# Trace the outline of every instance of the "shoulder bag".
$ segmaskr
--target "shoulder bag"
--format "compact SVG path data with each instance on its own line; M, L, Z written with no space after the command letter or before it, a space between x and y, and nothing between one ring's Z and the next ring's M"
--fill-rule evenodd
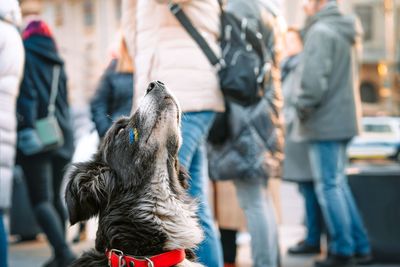
M18 147L26 156L32 155L43 152L54 150L60 147L64 144L64 138L55 114L55 104L57 95L61 69L59 65L53 66L53 75L51 87L51 91L49 103L48 108L48 113L47 117L36 120L34 129L28 128L22 130L18 132Z

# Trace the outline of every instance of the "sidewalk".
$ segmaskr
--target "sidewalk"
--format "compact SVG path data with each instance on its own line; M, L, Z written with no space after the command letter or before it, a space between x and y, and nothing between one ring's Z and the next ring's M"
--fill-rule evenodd
M17 245L12 245L10 249L11 250L10 267L19 267L23 266L30 267L41 267L44 262L50 257L50 251L45 241L38 241L36 242L29 242ZM283 252L282 267L312 267L313 265L314 257L304 257L306 256L294 257L290 256ZM282 226L280 230L283 250L285 250L289 244L284 241L289 241L294 239L294 237L301 238L303 230L299 227L290 227ZM245 244L240 247L239 251L237 267L251 267L250 250L249 244ZM76 253L80 253L85 250L89 249L93 247L93 241L87 241L78 245L74 245L73 248ZM374 265L370 265L369 267L400 267L400 265L385 265L378 264ZM294 244L290 241L290 245Z
M10 256L10 267L19 267L23 266L32 267L40 267L50 256L50 250L44 239L40 241L32 242L26 242L22 244L11 245L10 248L11 255ZM312 266L313 258L311 257L301 257L299 258L289 257L285 255L283 258L283 267L308 267ZM238 258L238 267L251 267L250 247L248 241L246 243L240 246ZM301 227L286 227L284 226L280 228L282 240L291 240L294 236L301 237L302 231ZM93 241L86 241L84 242L73 246L74 251L78 254L93 247L94 243ZM287 244L282 244L282 247L287 247Z
M298 193L296 186L292 184L282 183L281 188L282 222L280 228L280 242L282 254L282 267L309 267L313 266L314 257L293 257L286 254L287 248L300 240L304 234L304 229L301 224L303 216L303 205L302 200ZM10 267L40 267L50 256L50 251L45 241L41 241L24 243L10 246ZM238 267L251 267L250 247L248 238L243 238L245 239L240 246L238 253ZM95 243L92 241L87 241L73 246L74 251L78 254L85 250L92 248ZM400 265L387 265L378 264L374 265L370 265L370 267L400 267ZM92 223L88 234L90 238L94 236L95 230ZM71 239L71 230L69 236Z

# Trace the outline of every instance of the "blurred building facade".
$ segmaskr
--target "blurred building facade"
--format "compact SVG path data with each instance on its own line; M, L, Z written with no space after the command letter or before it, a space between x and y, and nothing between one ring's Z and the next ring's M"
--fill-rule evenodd
M71 103L75 106L85 105L93 94L100 76L110 60L113 43L118 42L119 23L121 15L121 0L21 0L22 11L24 15L39 13L44 20L50 25L56 40L58 48L62 56L66 63L66 67L69 80L69 89Z
M56 37L60 51L67 64L67 69L69 76L69 85L73 104L85 103L91 97L99 77L110 58L110 45L117 40L116 35L119 28L119 22L121 15L121 0L22 0L22 4L28 6L28 10L37 8L41 12L42 16L51 26ZM346 13L356 13L361 20L364 30L364 50L362 62L360 88L363 104L364 115L391 114L400 115L400 0L339 0L342 10ZM289 26L302 27L305 18L301 5L303 0L276 0L276 5L281 8Z
M345 13L355 13L361 21L364 32L363 55L362 62L360 86L361 95L363 103L363 111L364 115L378 115L383 114L400 115L400 0L339 0L341 8ZM302 9L302 0L284 0L284 7L283 11L289 26L302 27L305 18Z

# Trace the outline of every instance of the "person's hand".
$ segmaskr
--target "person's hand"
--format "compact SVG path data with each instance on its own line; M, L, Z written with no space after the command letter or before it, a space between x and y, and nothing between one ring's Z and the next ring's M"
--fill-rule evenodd
M281 177L281 173L282 163L284 157L283 153L279 152L272 153L269 151L267 151L264 155L264 160L268 168L269 173L269 177L275 178L280 177Z

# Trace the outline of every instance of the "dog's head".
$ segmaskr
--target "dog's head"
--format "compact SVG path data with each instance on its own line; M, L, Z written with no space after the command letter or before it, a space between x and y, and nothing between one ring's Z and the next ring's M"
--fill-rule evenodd
M142 100L136 112L131 116L118 119L107 132L98 152L90 162L77 164L69 175L70 179L66 193L66 199L72 225L81 220L85 220L95 215L110 201L109 197L111 192L116 188L130 188L144 186L149 183L157 170L156 165L164 164L172 191L181 191L187 187L187 176L184 170L178 165L178 152L181 142L180 126L181 112L177 102L161 81L150 83L145 96Z
M140 180L149 177L141 172L154 170L154 162L165 156L169 156L168 160L175 160L181 143L180 122L181 112L177 102L162 82L151 82L147 89L147 93L141 102L136 112L129 118L122 118L115 122L106 135L100 147L102 158L117 175L125 180L124 182L128 182L139 184L144 181Z

